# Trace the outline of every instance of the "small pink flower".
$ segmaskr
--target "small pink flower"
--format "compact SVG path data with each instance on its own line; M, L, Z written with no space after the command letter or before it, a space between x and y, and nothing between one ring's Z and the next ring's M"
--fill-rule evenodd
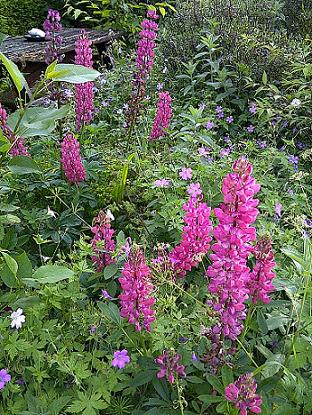
M183 180L187 180L186 181L191 179L192 177L192 169L190 168L182 168L179 174L179 175Z
M282 205L280 203L276 203L275 208L275 213L278 218L281 218L282 212Z
M187 191L188 194L195 197L201 195L202 193L201 187L199 183L191 183L188 188Z
M171 183L171 181L167 179L159 179L155 181L154 184L157 187L169 187Z
M202 146L198 148L198 153L200 156L207 157L211 151L212 150L208 147L206 147Z

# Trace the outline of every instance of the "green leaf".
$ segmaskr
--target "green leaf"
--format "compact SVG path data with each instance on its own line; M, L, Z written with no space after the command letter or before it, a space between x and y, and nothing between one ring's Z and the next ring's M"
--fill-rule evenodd
M61 81L70 83L75 84L79 84L87 82L92 82L101 75L99 72L91 68L87 68L81 65L69 64L57 64L54 71L47 74L47 79L51 79L55 81Z
M149 382L153 379L154 379L156 375L156 371L154 370L149 370L147 371L139 372L134 378L129 380L129 385L132 387L137 387L145 384Z
M224 387L228 386L231 383L233 383L234 379L233 373L232 369L227 365L224 365L221 370L222 379Z
M0 128L0 153L2 153L6 154L9 150L11 146L10 141L5 137L4 136L2 131Z
M223 394L224 390L224 388L222 384L216 377L212 375L208 374L206 376L207 380L214 389L221 394Z
M216 403L221 402L225 399L223 397L210 395L201 395L197 398L206 404L211 405L212 403Z
M16 156L12 158L8 164L9 169L15 174L18 175L23 175L35 173L39 173L40 171L39 167L37 165L30 157L26 156Z
M112 322L118 324L118 325L121 324L121 319L119 309L117 305L111 302L101 303L103 302L98 302L97 304L102 313Z
M62 119L67 116L70 110L70 103L58 109L53 109L38 107L33 107L26 110L20 123L18 129L18 134L23 137L44 136L48 136L55 129L56 125L56 121ZM9 127L14 131L20 117L20 110L18 110L9 116L8 123Z
M18 267L18 265L14 258L13 258L8 254L4 252L2 252L2 255L4 259L6 264L14 276L15 278L17 273Z
M37 269L32 276L31 280L35 280L41 283L45 283L47 284L54 283L68 279L74 276L74 272L71 270L63 266L53 265L44 265Z
M0 51L0 59L8 72L15 86L19 93L23 90L23 88L29 89L27 82L23 75L19 70L16 64L9 59L2 53Z
M31 278L32 274L32 266L31 262L28 257L25 251L23 253L17 256L16 259L18 266L17 277L20 279L27 278Z
M18 280L14 274L12 272L7 265L8 264L4 264L0 269L0 277L5 285L10 288L18 288Z
M264 71L262 75L262 83L265 85L267 85L268 79L266 71Z
M105 267L103 273L104 279L107 280L113 277L118 271L118 266L114 263Z

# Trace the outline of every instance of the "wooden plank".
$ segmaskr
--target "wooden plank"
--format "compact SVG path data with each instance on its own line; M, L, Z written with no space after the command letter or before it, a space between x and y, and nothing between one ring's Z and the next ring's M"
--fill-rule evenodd
M10 59L17 63L25 64L27 62L45 62L45 49L49 41L37 42L29 42L23 37L8 37L0 47L0 51L6 55ZM102 31L85 29L88 36L94 45L108 45L115 39L119 38L122 34L111 31ZM76 41L79 35L81 29L77 28L64 28L61 34L64 38L64 42L60 49L60 54L65 54L74 50Z

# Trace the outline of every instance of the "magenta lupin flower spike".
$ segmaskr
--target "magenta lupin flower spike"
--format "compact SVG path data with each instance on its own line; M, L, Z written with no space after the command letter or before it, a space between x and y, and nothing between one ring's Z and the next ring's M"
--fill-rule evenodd
M84 181L86 177L85 171L80 154L80 146L78 141L73 134L70 133L65 136L61 145L61 165L67 180L71 183L78 183Z
M112 254L115 249L115 243L113 239L114 231L111 226L111 216L107 213L101 210L95 219L94 219L91 231L94 235L92 239L91 244L94 254L91 258L93 262L96 267L97 272L101 272L106 266L111 264L116 261L112 258Z
M122 276L119 280L123 292L119 295L121 307L120 316L126 318L130 324L134 324L137 331L141 331L143 327L148 331L151 331L151 325L155 318L155 312L152 308L156 301L152 296L153 286L151 282L151 271L147 264L144 256L140 248L133 246L122 271Z
M247 259L253 250L252 243L256 238L256 229L251 226L258 214L257 206L259 201L253 198L254 194L258 192L260 188L251 175L253 166L245 159L241 158L234 163L232 172L223 179L222 192L225 200L219 207L213 210L219 222L213 233L216 242L212 246L213 252L210 256L212 263L208 268L207 273L209 280L208 290L215 296L212 302L213 309L219 314L220 322L215 329L231 340L235 340L244 327L242 323L246 316L244 303L248 298L249 291L248 284L250 277L250 270L247 265Z
M153 125L150 135L150 140L154 140L163 137L166 133L166 129L169 127L172 115L172 109L171 107L172 99L168 91L159 93L159 100L157 106L157 113Z

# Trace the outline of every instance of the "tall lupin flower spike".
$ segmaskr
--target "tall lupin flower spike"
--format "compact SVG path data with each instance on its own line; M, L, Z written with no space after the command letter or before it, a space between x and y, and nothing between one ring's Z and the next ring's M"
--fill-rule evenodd
M111 264L116 261L112 258L112 254L115 249L115 243L113 239L114 230L111 226L111 221L113 217L110 211L104 212L102 209L94 220L91 230L94 235L91 244L94 254L91 258L96 267L97 272L101 272L106 266Z
M133 89L129 103L128 110L126 114L127 121L127 125L130 129L132 125L134 125L139 115L144 97L145 97L146 85L148 79L154 63L156 43L155 41L157 37L158 25L156 21L159 17L154 10L149 10L147 13L147 18L142 21L141 25L142 29L139 35L140 39L137 44L136 61L136 73L134 74L133 85Z
M76 126L78 132L83 126L88 124L92 121L94 108L94 92L93 94L94 82L87 82L85 83L76 85L76 100L75 104L76 116ZM92 69L93 64L92 51L91 44L92 46L92 41L88 39L87 35L85 30L81 30L79 38L75 44L75 63Z
M155 318L155 312L152 308L156 301L152 296L153 286L151 282L151 271L147 264L143 254L139 247L133 246L122 271L122 275L119 279L122 288L122 292L119 297L120 298L121 308L120 315L128 320L129 323L134 324L137 331L140 331L144 327L147 331L151 331L151 325Z
M214 328L219 330L226 337L234 341L244 328L242 322L246 317L244 302L248 299L249 290L247 285L250 278L250 270L247 265L248 256L254 250L251 244L256 238L256 229L250 225L255 221L258 214L257 206L259 201L253 198L254 194L258 192L260 188L251 175L253 166L245 159L241 158L233 164L233 173L228 174L223 181L222 190L224 201L219 208L214 209L215 216L220 220L213 233L216 243L212 245L213 252L210 256L212 263L208 268L207 275L210 279L208 287L210 292L216 297L212 300L213 309L220 315L220 324Z
M169 127L172 115L172 110L171 106L172 100L169 91L159 92L159 100L157 106L157 113L153 125L150 135L150 140L154 140L164 136L166 132L165 130Z
M59 49L63 42L63 37L58 33L62 31L61 16L57 10L49 9L47 17L43 24L43 28L46 34L46 39L50 41L50 42L45 49L46 56L45 59L46 64L50 65L49 64L56 60L61 63L62 58L59 53Z
M79 143L76 138L73 134L67 134L63 140L61 147L61 160L62 168L68 181L71 183L78 183L84 181L86 177L85 171L80 154L80 147Z
M199 264L203 257L210 249L211 236L212 228L210 218L210 214L211 210L205 202L201 202L202 194L196 194L191 196L187 203L183 206L183 210L186 212L184 218L185 225L183 229L181 242L173 250L170 254L169 257L173 267L175 275L180 277L184 277L188 271Z

